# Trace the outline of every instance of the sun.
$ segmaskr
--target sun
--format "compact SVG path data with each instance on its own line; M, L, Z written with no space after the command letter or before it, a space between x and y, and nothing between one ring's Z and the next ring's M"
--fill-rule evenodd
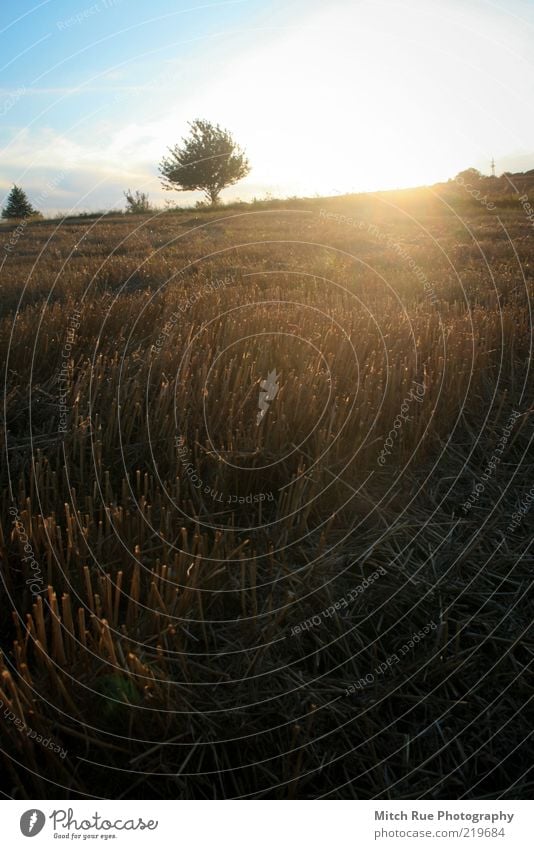
M396 188L428 184L454 176L464 166L491 159L490 146L498 146L507 132L491 107L491 90L504 85L499 58L493 50L491 25L483 28L452 2L432 4L432 10L417 1L410 4L386 3L339 3L276 32L276 36L263 35L261 46L236 56L218 82L208 86L200 102L219 116L239 137L247 140L247 150L254 165L253 179L297 195ZM477 38L476 63L469 49L476 34Z

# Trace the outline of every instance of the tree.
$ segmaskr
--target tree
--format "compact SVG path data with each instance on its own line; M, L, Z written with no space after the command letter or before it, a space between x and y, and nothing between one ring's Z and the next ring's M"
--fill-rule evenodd
M32 206L25 192L18 186L14 185L8 197L6 205L2 211L2 218L26 218L32 216L39 215L38 211Z
M127 202L127 206L126 211L129 213L147 213L151 211L148 194L137 190L133 193L129 188L124 194Z
M482 174L478 169L472 167L458 173L454 179L459 182L472 181L476 182L480 182L484 178Z
M205 120L198 119L188 124L191 130L189 137L182 139L182 143L169 148L170 155L162 159L160 166L163 187L167 190L176 189L180 191L202 190L208 201L213 205L217 203L222 189L237 182L249 173L250 165L244 153L234 140L229 132Z

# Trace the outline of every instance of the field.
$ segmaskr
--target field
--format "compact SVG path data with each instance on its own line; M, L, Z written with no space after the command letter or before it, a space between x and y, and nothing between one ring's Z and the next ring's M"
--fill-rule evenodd
M531 293L534 276L533 230L521 202L512 198L490 211L475 199L420 191L171 212L0 226L1 349L4 372L0 554L2 559L0 727L4 750L3 791L16 798L529 798L532 793L532 561L532 460L533 410Z

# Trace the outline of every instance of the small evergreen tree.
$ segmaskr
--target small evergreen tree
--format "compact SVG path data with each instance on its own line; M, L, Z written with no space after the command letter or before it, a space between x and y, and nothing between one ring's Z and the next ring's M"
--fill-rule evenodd
M170 156L163 158L160 165L163 187L168 190L175 189L186 191L202 189L209 203L213 205L217 203L222 189L237 182L249 173L250 165L244 153L231 136L229 132L216 125L204 120L197 119L189 124L191 131L190 136L182 140L182 144L169 149Z
M129 213L147 213L151 211L151 207L148 194L137 190L133 193L129 188L124 194L127 202L127 206L126 211Z
M14 185L8 197L6 205L2 211L2 218L25 218L39 214L37 210L33 208L25 192L18 186Z

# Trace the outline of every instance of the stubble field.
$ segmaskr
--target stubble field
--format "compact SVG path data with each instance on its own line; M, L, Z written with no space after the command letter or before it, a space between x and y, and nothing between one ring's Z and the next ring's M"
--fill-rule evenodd
M532 552L532 333L533 229L518 201L493 210L423 190L375 197L321 199L177 213L39 222L0 227L0 346L4 365L0 553L2 558L0 724L4 757L4 792L17 798L525 798L532 794Z

